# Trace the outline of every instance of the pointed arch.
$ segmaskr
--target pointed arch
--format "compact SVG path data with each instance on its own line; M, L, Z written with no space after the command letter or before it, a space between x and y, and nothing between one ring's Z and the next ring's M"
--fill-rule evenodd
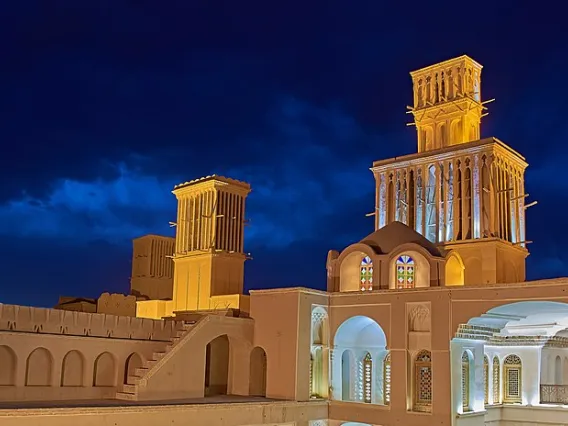
M8 346L0 345L0 386L15 386L15 377L17 369L17 358L15 352Z
M266 396L267 372L267 359L265 350L261 347L256 346L251 352L250 361L249 395L254 396Z
M515 354L511 354L506 357L503 363L504 385L504 393L503 398L506 403L522 403L522 362L520 357Z
M111 353L107 352L103 352L96 358L94 366L93 379L93 386L98 387L111 387L116 386L116 380L117 372L115 358Z
M205 396L223 395L227 395L229 368L230 346L228 335L221 335L209 342L206 347L206 354L205 375L204 379L205 385Z
M445 286L463 286L465 281L465 267L462 259L460 255L455 251L451 251L448 255L446 259L445 270Z
M134 352L128 356L125 362L124 377L124 384L128 384L128 376L136 376L136 369L143 367L143 359L138 353Z
M34 350L29 356L27 360L26 371L26 386L52 386L53 356L46 348L41 347Z
M78 387L83 386L84 380L84 363L85 365L84 357L78 350L72 350L67 353L63 359L62 363L61 378L61 387Z
M562 385L563 383L562 364L562 360L561 358L558 354L555 358L554 367L554 384L557 385Z

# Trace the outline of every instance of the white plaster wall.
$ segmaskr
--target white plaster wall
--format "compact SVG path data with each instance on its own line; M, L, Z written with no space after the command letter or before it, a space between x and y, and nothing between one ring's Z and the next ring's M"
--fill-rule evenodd
M473 355L473 365L469 366L474 371L469 373L474 378L473 383L470 383L470 404L472 412L482 412L485 410L484 403L484 381L483 370L484 348L484 342L466 339L459 339L455 338L450 342L451 360L451 379L452 411L454 415L463 412L462 399L462 355L465 350L469 350Z
M503 406L489 407L485 416L485 426L540 426L565 425L567 421L566 407L534 407L515 405L507 405Z
M522 405L538 405L540 401L541 356L541 348L537 346L488 346L485 350L490 356L491 361L494 355L498 355L500 360L501 386L503 386L504 380L504 372L503 361L509 355L514 354L520 357L522 364L522 382L521 386L522 398Z
M543 348L541 352L541 371L540 375L541 379L541 384L556 385L554 384L563 385L568 384L568 350L565 348ZM560 383L556 383L557 379L556 374L556 357L559 356L561 361L560 364L560 369L559 373Z

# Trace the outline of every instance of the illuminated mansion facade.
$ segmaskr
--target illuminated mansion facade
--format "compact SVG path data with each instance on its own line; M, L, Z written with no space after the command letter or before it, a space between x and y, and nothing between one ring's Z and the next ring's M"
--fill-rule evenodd
M245 202L251 189L248 183L213 175L178 185L172 190L178 201L175 238L149 235L134 241L132 294L136 302L135 314L119 310L121 295L105 296L104 308L118 311L81 312L63 304L57 310L0 304L0 424L5 425L76 425L79 421L94 424L109 422L117 426L171 424L219 426L344 426L445 425L466 426L559 425L568 423L568 278L525 282L525 260L528 255L524 214L531 205L524 190L525 158L497 138L480 139L480 124L489 103L481 101L481 65L465 55L412 72L414 105L407 107L418 135L417 153L375 162L371 168L376 182L374 231L340 251L330 250L322 266L327 272L327 292L299 287L243 292L244 264L249 257L244 248Z

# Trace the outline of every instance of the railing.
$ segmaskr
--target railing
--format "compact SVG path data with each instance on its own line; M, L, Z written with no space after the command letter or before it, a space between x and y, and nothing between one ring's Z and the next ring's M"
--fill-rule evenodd
M540 400L541 404L559 404L568 405L568 385L540 385Z

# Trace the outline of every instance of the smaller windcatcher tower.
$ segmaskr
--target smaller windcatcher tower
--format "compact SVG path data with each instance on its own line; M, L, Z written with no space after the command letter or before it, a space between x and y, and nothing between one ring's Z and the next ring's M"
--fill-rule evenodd
M174 252L175 238L156 235L146 235L133 240L132 276L131 277L131 294L141 298L147 298L151 300L166 300L172 298L173 282L173 274L174 266L171 259Z
M218 310L240 307L243 296L244 272L244 263L247 257L244 250L245 201L251 189L249 184L224 177L214 175L181 184L176 186L173 191L178 201L175 252L173 258L175 264L174 275L174 312L179 311Z

